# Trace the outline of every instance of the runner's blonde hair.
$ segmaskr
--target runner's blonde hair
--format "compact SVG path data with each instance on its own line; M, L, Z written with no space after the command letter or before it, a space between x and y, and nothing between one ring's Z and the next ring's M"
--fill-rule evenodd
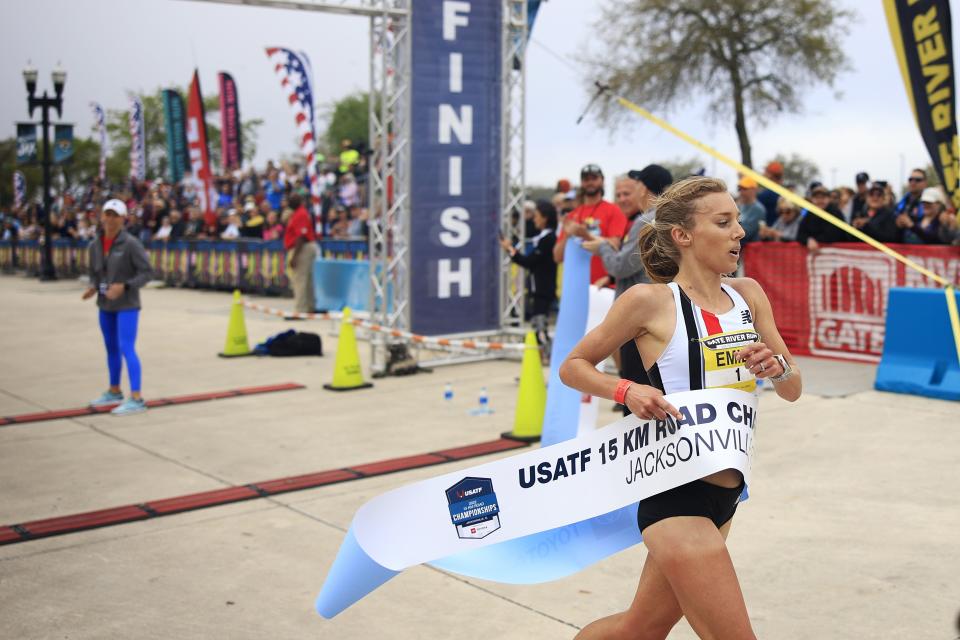
M680 253L671 236L671 231L674 226L692 230L694 223L693 216L697 211L699 200L708 194L728 192L726 185L722 180L706 177L692 177L675 182L656 198L654 205L656 210L655 220L647 224L641 232L639 238L639 249L642 263L651 280L658 283L667 283L672 281L679 271Z

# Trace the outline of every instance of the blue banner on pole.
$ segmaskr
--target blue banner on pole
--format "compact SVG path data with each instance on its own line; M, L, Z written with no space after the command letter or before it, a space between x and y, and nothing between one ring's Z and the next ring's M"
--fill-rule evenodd
M411 330L428 336L499 328L499 249L497 236L500 214L501 26L501 3L414 0L412 10L412 118L410 231L412 272L410 280Z
M67 162L72 158L74 153L73 136L73 125L69 124L56 124L54 132L54 144L53 159L55 164L61 164Z

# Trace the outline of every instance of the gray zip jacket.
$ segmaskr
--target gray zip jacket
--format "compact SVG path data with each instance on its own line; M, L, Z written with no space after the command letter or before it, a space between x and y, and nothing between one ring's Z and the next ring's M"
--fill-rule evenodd
M90 286L97 289L97 304L100 309L107 311L117 311L141 308L139 289L151 280L152 270L147 253L140 241L122 229L115 238L108 255L104 257L101 231L88 247L89 255L89 267ZM125 291L118 299L110 300L104 295L107 285L121 283L125 285Z
M602 260L606 270L615 280L615 297L619 297L622 293L635 284L652 282L647 275L640 258L638 242L640 232L647 223L653 221L655 214L655 209L651 208L634 219L626 237L622 243L620 249L615 249L608 242L604 242L599 246L598 253Z

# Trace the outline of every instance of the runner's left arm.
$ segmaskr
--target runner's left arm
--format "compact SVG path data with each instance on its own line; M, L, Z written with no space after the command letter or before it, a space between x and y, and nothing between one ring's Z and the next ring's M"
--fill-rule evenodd
M773 355L782 355L794 373L787 379L780 382L771 381L778 395L791 402L799 398L802 391L802 381L799 368L777 328L769 300L760 285L753 278L738 278L729 281L748 302L753 312L754 326L762 341L750 345L740 350L739 357L744 360L746 367L752 371L757 378L772 378L783 374L781 366L775 360L771 361ZM764 362L764 371L758 371L754 368Z

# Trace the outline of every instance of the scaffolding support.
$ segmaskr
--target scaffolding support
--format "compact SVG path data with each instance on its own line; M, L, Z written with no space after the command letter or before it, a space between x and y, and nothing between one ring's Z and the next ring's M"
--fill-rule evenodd
M527 40L527 0L503 0L501 99L501 228L505 238L517 238L522 244L526 240L523 207L525 196L525 55ZM520 327L524 322L524 271L513 265L508 254L504 253L501 260L500 279L500 323L502 329Z

